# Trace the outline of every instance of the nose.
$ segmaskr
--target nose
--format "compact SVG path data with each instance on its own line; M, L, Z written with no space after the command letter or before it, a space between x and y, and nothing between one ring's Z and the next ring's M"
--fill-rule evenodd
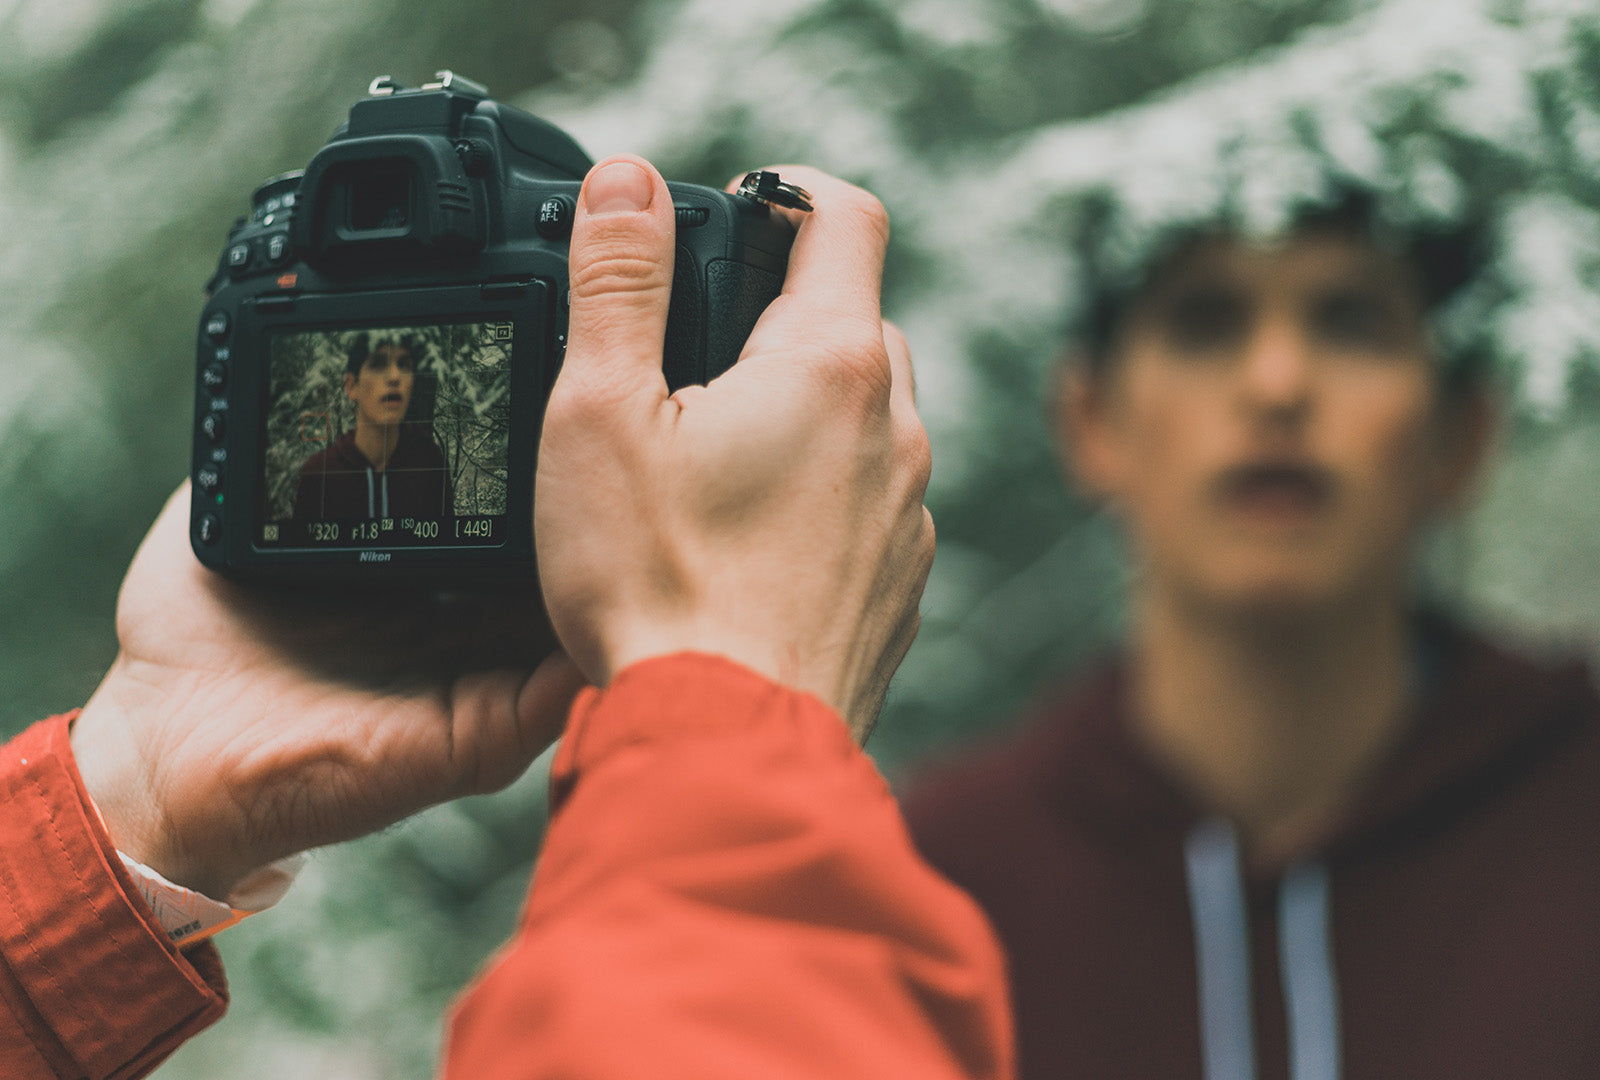
M1313 366L1310 346L1302 329L1294 319L1267 317L1258 323L1250 337L1239 370L1241 398L1246 407L1259 416L1281 422L1302 420L1311 403L1313 386Z

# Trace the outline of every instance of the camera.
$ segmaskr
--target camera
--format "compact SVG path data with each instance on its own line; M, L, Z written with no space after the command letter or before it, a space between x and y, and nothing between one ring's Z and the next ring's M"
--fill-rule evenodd
M442 71L433 82L412 90L381 76L304 170L269 180L254 192L251 212L230 230L198 326L190 542L202 564L235 577L254 580L455 585L534 578L532 499L541 416L566 348L568 241L580 185L593 163L570 136L546 121L491 99L485 87ZM769 204L801 206L804 193L768 173L752 175L738 193L671 182L677 225L674 275L662 370L669 389L709 381L733 365L760 314L781 289L793 228Z

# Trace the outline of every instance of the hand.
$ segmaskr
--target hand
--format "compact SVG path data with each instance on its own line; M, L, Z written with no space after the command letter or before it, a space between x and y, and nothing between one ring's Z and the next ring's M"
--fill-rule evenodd
M927 437L915 413L909 352L901 335L881 320L879 294L888 227L881 205L864 191L812 170L783 166L782 176L814 194L815 213L787 212L798 229L782 294L761 317L736 366L705 387L689 387L669 396L660 368L675 248L671 194L656 171L640 159L619 157L592 171L580 196L572 240L570 344L545 417L536 484L535 531L545 598L555 630L580 668L599 686L637 660L687 649L722 654L791 687L813 692L844 715L858 739L867 735L893 671L916 635L918 602L934 555L933 527L922 500L931 467Z
M555 645L539 613L539 596L442 596L265 590L232 583L200 567L187 542L188 487L173 496L142 545L123 584L116 617L121 653L73 727L72 742L82 775L119 849L174 881L221 900L245 874L285 855L377 830L437 801L505 786L557 737L582 677Z

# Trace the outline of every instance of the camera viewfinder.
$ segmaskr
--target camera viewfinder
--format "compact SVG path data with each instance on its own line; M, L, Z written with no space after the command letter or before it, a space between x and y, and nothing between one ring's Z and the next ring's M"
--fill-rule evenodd
M353 231L391 233L397 230L406 230L410 225L413 200L413 187L410 171L404 164L396 162L360 170L349 178L347 215L348 228Z

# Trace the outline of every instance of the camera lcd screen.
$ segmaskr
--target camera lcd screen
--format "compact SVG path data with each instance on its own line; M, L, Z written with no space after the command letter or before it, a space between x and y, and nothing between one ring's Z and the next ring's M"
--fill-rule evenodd
M513 322L505 321L298 329L275 332L268 337L263 468L255 543L261 549L350 549L485 547L505 542Z

